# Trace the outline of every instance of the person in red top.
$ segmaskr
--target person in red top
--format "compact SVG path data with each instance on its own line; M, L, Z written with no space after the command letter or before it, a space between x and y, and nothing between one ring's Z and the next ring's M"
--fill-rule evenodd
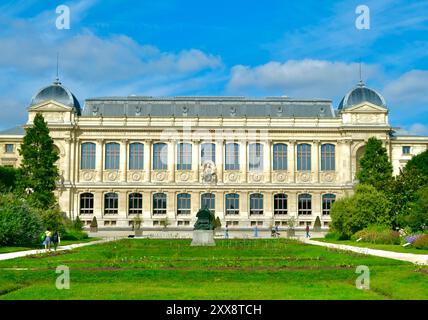
M309 232L309 225L306 225L306 238L309 238L310 237Z

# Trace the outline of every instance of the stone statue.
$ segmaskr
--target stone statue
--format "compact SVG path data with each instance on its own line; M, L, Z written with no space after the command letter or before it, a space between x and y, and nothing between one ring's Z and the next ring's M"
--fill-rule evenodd
M204 208L199 210L197 214L196 213L197 220L194 226L194 230L214 230L215 228L215 217L213 213L206 207Z

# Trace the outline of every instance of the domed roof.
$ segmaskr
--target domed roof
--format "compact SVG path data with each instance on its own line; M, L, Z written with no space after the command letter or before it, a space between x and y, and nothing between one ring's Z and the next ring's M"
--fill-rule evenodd
M53 100L67 106L71 107L75 109L77 114L81 115L81 108L79 103L77 99L72 92L63 86L57 79L53 84L41 89L31 100L30 106L36 105L46 101Z
M386 104L385 100L381 94L372 89L366 87L361 80L356 87L344 96L340 103L338 107L339 110L349 108L364 102L368 102L381 107L386 108Z

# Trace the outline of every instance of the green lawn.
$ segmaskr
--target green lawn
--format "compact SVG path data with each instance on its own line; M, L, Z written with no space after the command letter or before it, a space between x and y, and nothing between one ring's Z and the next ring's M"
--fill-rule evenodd
M123 239L119 241L85 247L49 255L45 254L0 262L0 299L428 299L428 267L420 267L401 261L368 256L309 245L285 239L251 240L216 240L216 247L190 247L190 240ZM70 290L58 290L55 286L56 276L55 270L60 264L70 267L71 286ZM370 290L360 290L355 287L355 281L359 275L354 272L359 264L370 268Z
M334 240L322 238L311 238L311 240L316 240L316 241L332 243L339 244L348 245L373 249L384 250L403 253L424 254L428 254L428 250L418 249L410 246L404 247L401 245L375 244L363 242L358 242L350 240Z
M15 252L22 251L30 250L39 249L41 248L41 244L40 246L36 246L18 247L0 246L0 254L5 253ZM75 240L61 240L61 242L59 246L63 246L72 244L83 243L99 240L102 238L87 238L89 239ZM53 245L52 248L53 250Z

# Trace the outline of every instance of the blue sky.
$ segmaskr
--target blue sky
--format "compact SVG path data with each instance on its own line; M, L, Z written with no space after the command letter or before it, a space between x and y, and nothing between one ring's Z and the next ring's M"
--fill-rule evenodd
M371 1L223 1L131 1L97 0L53 1L20 0L0 2L0 130L26 122L26 107L37 90L53 81L56 70L56 52L60 53L60 77L63 84L73 91L81 102L90 97L133 94L160 96L197 95L243 95L247 96L282 95L298 98L330 98L336 107L339 101L359 80L359 62L362 61L363 79L365 83L383 94L390 109L390 121L392 125L402 127L405 132L415 134L428 134L428 1L381 0ZM63 4L70 6L71 30L58 30L55 25L57 6ZM370 10L370 30L359 30L355 28L356 6L366 4Z

